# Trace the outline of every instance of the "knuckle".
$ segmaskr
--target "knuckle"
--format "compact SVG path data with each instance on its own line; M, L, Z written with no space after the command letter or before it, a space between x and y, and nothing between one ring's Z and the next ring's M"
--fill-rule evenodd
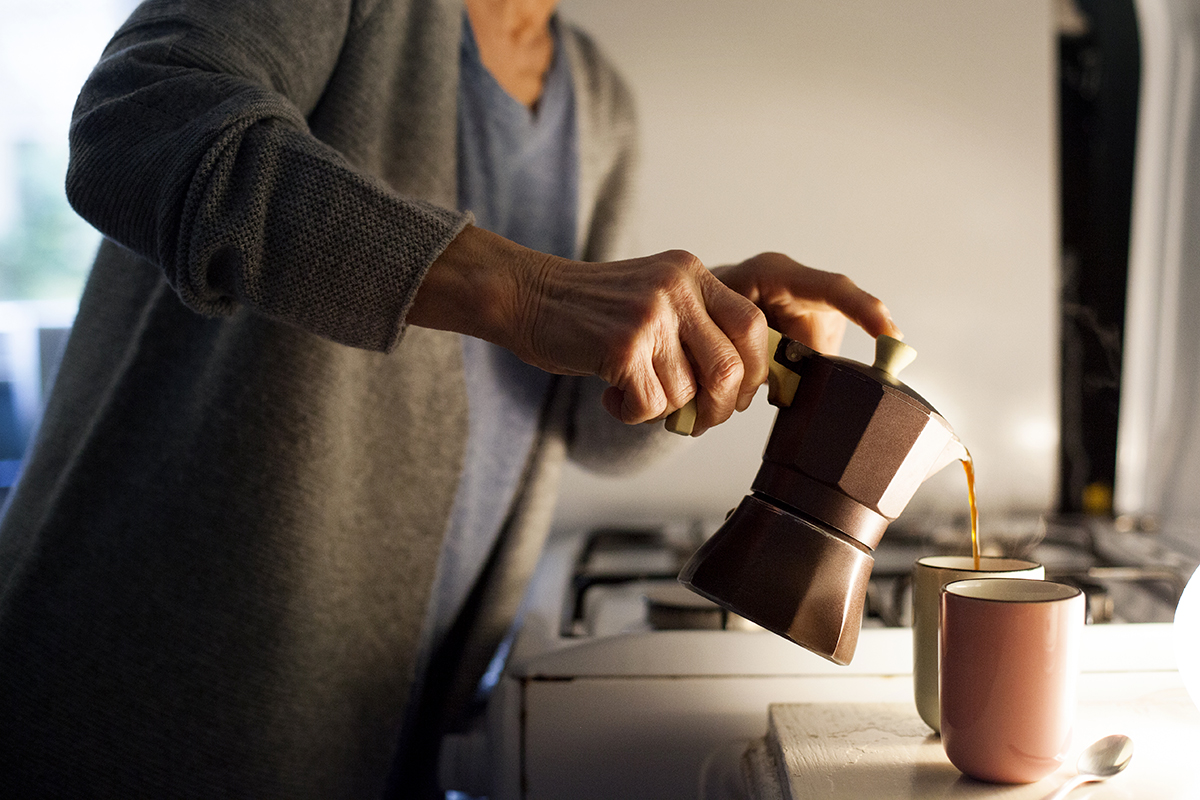
M666 411L667 399L653 384L643 370L634 365L624 369L619 369L610 376L601 376L611 385L621 389L621 420L628 423L638 423L661 416Z
M693 284L700 273L707 273L708 271L699 258L687 251L681 250L673 250L663 253L655 262L656 267L655 278L661 285L673 288Z
M696 397L698 393L694 384L681 382L668 386L664 386L663 406L659 412L665 412L669 406L670 409L678 409L684 406L691 400Z
M655 276L657 280L672 284L681 280L700 270L705 270L704 266L696 256L684 250L674 250L663 253L655 262L656 269Z
M641 422L661 417L667 412L667 399L659 393L652 396L643 396L637 393L627 393L627 397L633 397L630 407L631 415L636 422Z
M853 280L844 274L838 273L831 273L829 280L829 286L831 295L845 297L858 291L858 287Z
M682 249L668 250L663 255L663 259L679 269L689 270L705 268L699 258L690 252Z
M660 254L647 265L640 276L639 283L642 290L638 294L636 313L641 324L647 324L671 315L677 311L685 315L701 306L699 274L709 272L695 255L683 250L671 250Z
M711 389L715 391L730 390L730 387L740 386L744 373L744 364L736 352L724 352L716 359L707 371L707 381Z
M730 324L732 328L731 333L740 338L755 336L761 334L765 335L767 324L765 314L754 304L748 302L742 305L740 314L732 320Z

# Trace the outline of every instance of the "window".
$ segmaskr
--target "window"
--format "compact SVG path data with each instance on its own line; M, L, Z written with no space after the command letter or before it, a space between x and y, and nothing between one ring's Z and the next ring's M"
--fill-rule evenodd
M79 90L113 32L135 6L134 0L0 0L0 129L0 498L14 482L77 307L78 299L100 237L68 204L63 189L68 154L67 135L71 110Z

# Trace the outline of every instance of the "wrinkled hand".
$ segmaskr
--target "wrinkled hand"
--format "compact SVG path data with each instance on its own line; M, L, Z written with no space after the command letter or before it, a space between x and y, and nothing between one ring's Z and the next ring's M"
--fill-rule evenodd
M767 324L825 353L838 349L848 317L872 335L900 336L885 306L844 276L808 268L777 253L762 254L738 265L709 270L689 252L673 251L621 262L585 263L540 254L475 227L467 227L429 268L407 316L408 323L466 333L506 347L530 364L556 374L598 375L610 385L603 398L605 407L616 419L632 424L663 418L696 397L697 413L694 436L728 419L733 411L747 408L768 374Z
M652 256L603 264L546 259L527 288L530 298L524 322L516 328L525 335L509 347L526 361L553 372L598 375L611 385L602 399L610 414L628 424L662 418L696 395L700 424L709 427L724 421L737 409L746 409L767 374L766 321L759 309L744 297L727 289L693 254L671 251Z
M713 271L727 286L755 303L766 315L772 327L820 352L832 354L839 350L848 318L874 338L882 335L903 338L885 305L878 299L857 287L853 281L844 275L806 267L779 253L763 253L735 266L717 267Z
M697 419L693 436L728 419L734 410L745 410L766 378L769 356L765 330L768 322L786 335L825 353L838 351L848 317L871 335L902 336L883 303L842 275L808 268L779 253L764 253L738 265L709 271L689 252L671 251L652 256L608 264L590 264L547 259L530 287L532 300L528 323L519 327L529 335L517 355L552 371L569 370L598 375L611 385L603 397L607 411L622 422L634 423L661 418L696 397Z

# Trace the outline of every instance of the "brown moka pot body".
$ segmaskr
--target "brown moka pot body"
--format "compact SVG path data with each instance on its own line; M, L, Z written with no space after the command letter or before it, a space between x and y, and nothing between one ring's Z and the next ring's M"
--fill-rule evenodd
M685 585L722 606L838 664L849 664L855 651L875 549L889 523L899 515L924 479L967 453L946 421L926 402L894 376L916 353L898 342L881 337L874 366L823 355L783 338L776 348L775 359L799 377L794 396L772 399L781 405L763 454L763 461L748 495L686 564L678 579Z

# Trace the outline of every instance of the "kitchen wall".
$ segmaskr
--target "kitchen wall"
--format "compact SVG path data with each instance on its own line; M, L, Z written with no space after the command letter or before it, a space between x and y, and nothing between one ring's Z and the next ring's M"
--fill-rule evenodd
M1048 508L1055 489L1057 325L1054 307L1057 278L1054 23L1051 0L837 0L688 0L563 0L562 13L585 28L616 61L635 90L642 119L641 250L686 248L711 265L736 261L765 250L780 250L811 266L843 272L886 301L919 357L902 377L946 416L976 458L982 516ZM763 392L749 411L679 448L670 458L636 477L611 479L568 469L558 516L560 526L675 516L720 517L747 492L774 415ZM923 485L904 516L954 517L966 513L965 482L953 465ZM848 331L842 354L870 361L873 342L859 330Z

